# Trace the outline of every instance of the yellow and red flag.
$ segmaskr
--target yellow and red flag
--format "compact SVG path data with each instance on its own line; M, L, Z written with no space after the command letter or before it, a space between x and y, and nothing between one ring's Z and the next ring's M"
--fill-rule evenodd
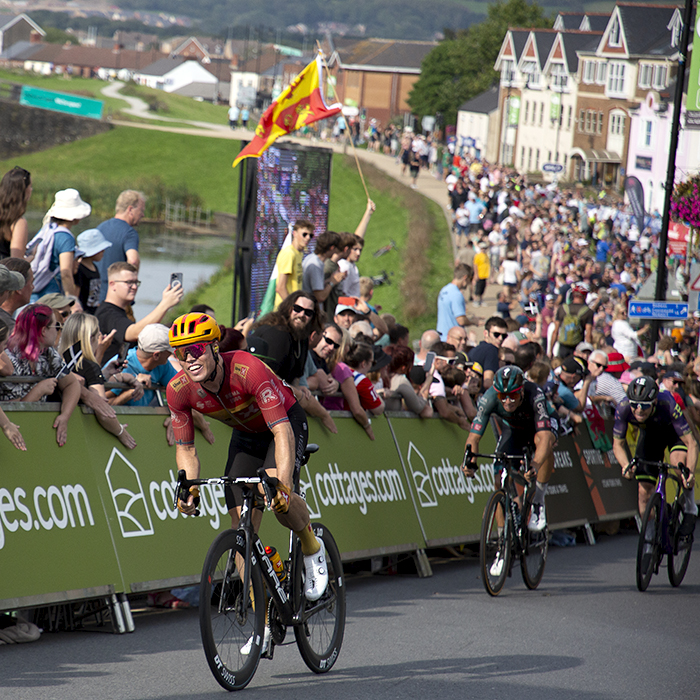
M341 111L342 105L338 103L327 106L321 90L322 68L321 58L318 54L316 59L306 67L269 107L263 115L255 131L255 137L239 154L233 163L233 168L245 157L258 157L277 139L315 121L334 116Z

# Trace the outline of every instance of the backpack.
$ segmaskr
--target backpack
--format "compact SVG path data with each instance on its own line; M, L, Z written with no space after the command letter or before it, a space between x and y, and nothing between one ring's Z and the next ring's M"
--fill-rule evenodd
M580 321L589 309L584 305L574 315L571 311L571 307L567 304L563 304L565 314L560 326L558 337L558 343L571 347L574 347L583 341L583 329Z
M33 253L31 264L34 277L34 288L37 290L43 290L60 271L59 267L53 270L50 267L53 254L55 234L59 227L55 222L53 223L45 224L30 242L27 247L27 253ZM61 227L60 227L64 232L69 230Z

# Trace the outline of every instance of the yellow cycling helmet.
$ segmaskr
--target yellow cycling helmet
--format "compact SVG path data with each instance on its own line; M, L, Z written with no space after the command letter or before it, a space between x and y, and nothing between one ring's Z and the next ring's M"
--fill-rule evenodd
M202 342L208 342L220 340L221 336L221 332L218 323L210 316L203 313L196 312L182 315L175 320L169 331L169 342L172 347L184 346Z

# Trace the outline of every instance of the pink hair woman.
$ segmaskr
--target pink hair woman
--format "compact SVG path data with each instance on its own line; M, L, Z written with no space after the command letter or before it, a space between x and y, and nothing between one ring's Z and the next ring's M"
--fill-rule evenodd
M60 411L53 424L56 431L56 440L60 447L66 443L68 421L79 400L80 394L80 385L76 376L70 372L54 347L60 327L54 318L52 309L47 306L32 304L25 307L17 317L14 329L9 338L6 352L10 359L14 376L41 377L36 383L0 383L0 400L7 401L44 402L58 389L61 394L61 404Z

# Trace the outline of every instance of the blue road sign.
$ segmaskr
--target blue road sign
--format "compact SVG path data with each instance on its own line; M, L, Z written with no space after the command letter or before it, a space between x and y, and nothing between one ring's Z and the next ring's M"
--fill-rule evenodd
M542 166L542 171L552 173L560 173L563 169L563 165L556 163L544 163Z
M675 320L686 319L688 316L688 302L648 301L634 301L629 301L628 318L652 319L657 320Z

